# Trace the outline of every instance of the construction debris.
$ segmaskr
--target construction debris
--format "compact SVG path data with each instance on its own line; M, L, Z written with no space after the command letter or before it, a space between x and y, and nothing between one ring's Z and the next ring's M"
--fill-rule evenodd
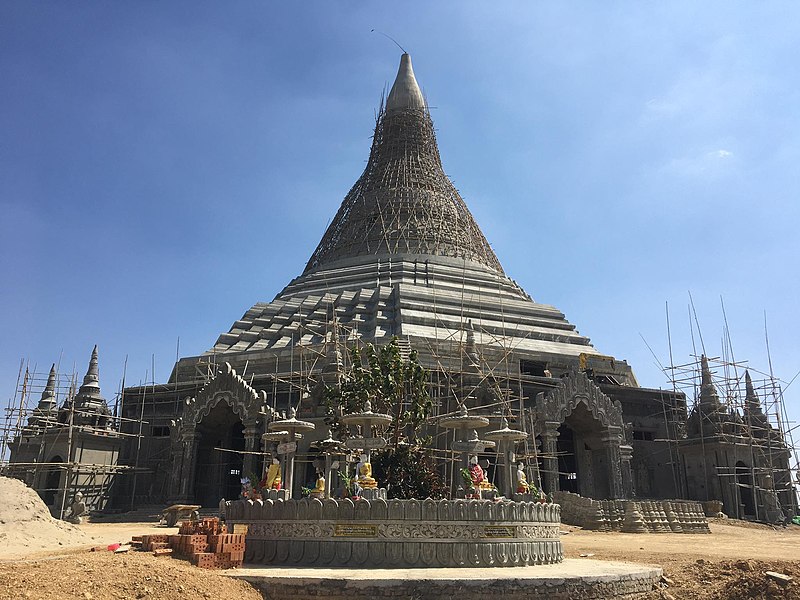
M770 579L774 580L783 585L787 585L792 582L793 578L790 576L772 571L766 571L765 574Z
M245 543L245 534L235 533L228 533L225 525L220 523L219 518L207 518L196 521L181 522L178 535L156 534L152 535L136 536L131 540L131 545L140 545L143 551L152 552L154 556L174 556L186 558L195 566L210 569L227 569L241 567L244 559Z

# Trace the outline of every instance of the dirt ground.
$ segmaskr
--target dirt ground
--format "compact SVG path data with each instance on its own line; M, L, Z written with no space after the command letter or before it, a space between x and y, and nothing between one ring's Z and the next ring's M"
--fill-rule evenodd
M222 571L211 571L192 566L188 561L164 557L154 557L151 553L131 552L124 554L80 550L56 556L32 559L21 562L0 562L0 599L5 600L135 600L202 600L211 599L262 600L262 595L247 583L224 575Z
M590 532L567 526L562 526L565 554L573 559L588 554L594 559L620 560L661 566L670 582L647 599L741 600L759 598L800 600L800 526L780 529L731 521L713 521L710 535L662 534L622 534ZM96 600L100 599L147 600L175 598L200 600L232 597L243 600L261 600L261 595L244 582L226 576L224 572L199 569L182 560L154 557L148 553L134 552L116 555L109 552L89 552L85 544L77 549L52 548L48 553L33 548L11 556L0 550L0 600L39 599ZM88 523L80 526L89 537L104 543L127 540L132 535L153 531L170 532L175 530L164 528L154 529L154 522L123 523ZM794 581L785 588L763 575L768 569L794 577Z
M566 556L572 558L588 555L597 560L617 560L661 566L670 583L650 595L650 599L662 599L739 600L760 598L800 600L800 527L777 528L727 519L710 519L711 535L598 533L562 525L562 531L570 532L561 537ZM795 581L784 587L763 575L767 570L790 575Z

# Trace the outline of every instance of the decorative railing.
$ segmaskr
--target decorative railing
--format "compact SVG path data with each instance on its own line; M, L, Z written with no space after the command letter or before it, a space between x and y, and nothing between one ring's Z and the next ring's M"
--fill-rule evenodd
M570 492L558 491L553 496L561 507L562 521L567 524L579 526L588 529L603 531L620 531L626 533L659 533L663 532L684 533L710 533L702 502L686 500L594 500Z
M497 502L481 500L364 500L304 499L298 500L241 500L228 503L226 517L229 524L248 524L245 560L252 563L295 565L383 567L464 567L515 566L561 562L563 555L559 534L561 508L556 504L533 502Z

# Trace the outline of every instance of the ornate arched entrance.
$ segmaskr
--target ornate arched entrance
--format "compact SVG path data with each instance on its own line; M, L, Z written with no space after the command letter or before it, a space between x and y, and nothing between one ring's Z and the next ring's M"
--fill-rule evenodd
M621 498L630 494L630 468L631 448L624 442L621 404L605 395L583 372L572 370L547 394L538 394L534 411L536 432L541 441L541 467L545 491L552 493L563 489L594 498Z
M192 501L214 507L222 497L230 498L238 493L238 481L242 474L259 473L261 466L257 453L263 426L260 416L266 405L266 392L258 392L246 383L229 364L225 363L218 370L217 374L198 392L197 396L186 400L181 418L174 422L172 427L173 497L176 501L187 502Z

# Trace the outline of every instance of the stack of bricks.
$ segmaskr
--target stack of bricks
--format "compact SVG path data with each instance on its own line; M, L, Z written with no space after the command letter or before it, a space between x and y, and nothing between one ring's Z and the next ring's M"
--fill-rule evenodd
M155 535L150 535L136 536L140 538L131 540L132 545L140 545L142 550L150 552L157 556L162 555L170 555L173 551L170 546L169 539L170 536L166 535L157 534ZM141 544L134 544L138 541Z
M227 569L241 567L244 559L245 535L227 533L225 525L220 523L218 518L208 518L197 521L189 521L181 523L178 535L157 535L141 536L141 549L157 554L172 554L189 559L191 563L202 568L216 568Z
M245 534L219 534L210 536L211 550L216 561L217 568L227 569L240 567L244 561L245 541Z
M195 521L185 521L180 524L179 529L179 534L185 535L186 534L192 535L197 534L214 535L226 532L226 526L220 522L218 518L205 518Z

